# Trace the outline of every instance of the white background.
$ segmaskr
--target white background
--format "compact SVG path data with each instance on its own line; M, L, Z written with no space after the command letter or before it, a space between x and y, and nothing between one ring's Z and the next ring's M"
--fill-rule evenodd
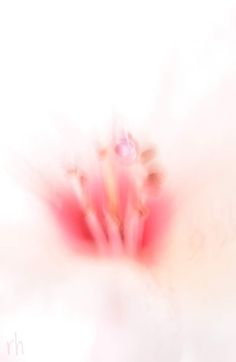
M1 182L0 193L1 257L1 285L2 300L13 299L15 314L10 313L4 323L10 336L17 327L24 335L30 348L26 361L53 360L62 361L71 346L66 338L69 330L74 342L69 360L92 361L90 350L101 309L96 304L96 297L103 299L100 289L87 289L83 300L95 300L86 310L86 302L80 302L80 308L84 307L84 314L74 306L71 313L61 317L74 298L83 294L87 281L65 256L48 254L47 241L55 238L55 231L43 232L44 219L42 215L37 229L37 213L34 217L33 201L18 188L12 179L12 159L24 157L34 160L31 150L37 149L37 158L46 159L48 150L67 148L71 135L71 125L78 127L78 140L73 137L73 144L86 144L109 133L114 118L124 126L156 143L160 150L163 162L168 171L170 183L182 201L177 220L170 237L171 243L160 272L156 267L159 280L164 289L174 288L174 299L180 300L185 320L181 361L235 361L236 353L232 340L234 335L235 261L235 166L236 22L236 3L230 0L170 1L122 1L22 1L0 0L0 136ZM124 340L111 328L114 344L125 355L115 360L115 352L105 353L108 342L101 344L101 361L138 361L140 346L132 342L133 333L143 340L144 356L140 361L177 361L177 354L170 352L176 342L168 323L164 323L173 339L160 332L160 327L150 322L148 330L152 337L142 336L142 322L150 319L136 310L134 319L129 288L123 285L119 290L124 299L129 323L124 324L122 334L129 336ZM52 322L50 308L54 308L62 300L49 334L67 341L61 348L45 339L45 325ZM164 360L153 347L156 334L166 342L170 339L170 348ZM48 287L46 272L50 273L50 307L43 307L44 294ZM90 283L103 285L103 277L101 272L101 281L91 276ZM158 305L150 307L160 318L162 308ZM145 300L143 287L137 287L140 298ZM67 331L58 335L57 323ZM104 299L111 294L105 286ZM2 319L6 307L2 301ZM42 286L35 289L35 279ZM139 328L135 326L133 319L138 321ZM58 279L63 287L57 288ZM72 324L76 317L79 324ZM57 138L59 128L60 143Z

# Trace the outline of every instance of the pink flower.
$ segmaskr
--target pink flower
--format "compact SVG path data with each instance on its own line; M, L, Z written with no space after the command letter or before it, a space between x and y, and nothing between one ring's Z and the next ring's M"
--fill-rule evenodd
M163 174L155 164L156 151L152 148L141 149L131 135L123 134L118 143L112 142L107 148L97 148L95 164L85 171L80 170L79 165L73 165L66 173L66 179L62 186L57 186L49 193L48 204L56 221L73 249L80 252L105 257L130 257L135 259L149 262L161 252L163 236L169 221L171 212L170 201L162 191Z

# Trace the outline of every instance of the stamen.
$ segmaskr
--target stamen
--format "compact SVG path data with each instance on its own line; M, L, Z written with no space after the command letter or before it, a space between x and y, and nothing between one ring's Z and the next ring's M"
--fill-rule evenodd
M93 237L94 242L95 242L99 252L103 254L107 251L107 240L106 236L98 219L90 201L88 197L88 192L86 189L87 178L83 175L79 175L78 170L72 172L70 171L69 173L73 190L77 198L79 203L82 207L84 214L84 216L90 231Z
M113 165L112 159L110 154L108 150L105 151L107 152L102 152L102 154L99 153L102 162L101 163L101 177L103 181L108 205L108 211L112 216L117 218L119 217L118 212L118 200L117 187L116 180L114 175L115 171Z
M78 201L83 209L85 210L88 208L90 203L89 202L88 195L85 189L86 179L86 177L82 175L79 175L78 170L74 168L74 169L69 170L68 173L70 180L72 188L76 197L77 197Z
M124 236L126 249L129 255L133 256L137 254L138 251L142 241L144 225L145 217L139 213L139 211L134 209L130 204L125 219Z
M140 161L144 164L148 163L149 162L153 159L155 158L156 154L156 152L154 148L149 148L145 149L145 150L141 152L140 157Z
M117 222L109 213L104 210L104 214L106 222L107 232L108 236L109 244L114 255L121 255L121 254L123 250L123 242L118 219Z
M89 208L87 210L85 214L85 217L91 233L98 249L98 250L102 255L107 254L107 241L106 236L98 220L94 211Z
M159 171L150 171L146 178L144 185L147 188L151 191L155 191L159 190L161 184L163 179L163 174Z

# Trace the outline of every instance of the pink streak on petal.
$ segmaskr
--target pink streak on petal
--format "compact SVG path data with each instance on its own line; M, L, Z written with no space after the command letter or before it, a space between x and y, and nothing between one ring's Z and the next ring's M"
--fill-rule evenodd
M75 250L79 250L84 249L92 251L95 246L92 235L89 229L85 219L84 215L77 199L73 193L67 190L60 190L60 192L56 194L50 196L49 206L56 221L59 225L60 229L65 236L69 246Z
M155 260L156 261L160 257L164 247L164 238L169 228L169 225L173 216L173 204L171 198L166 195L163 195L159 197L154 197L150 198L148 205L149 209L149 215L148 215L144 226L142 243L140 247L139 254L142 261L150 263Z
M106 226L105 228L106 223L104 218L103 209L107 207L107 202L105 194L105 190L103 182L101 178L94 176L93 181L90 185L91 191L91 202L92 204L98 220L105 234L106 232Z

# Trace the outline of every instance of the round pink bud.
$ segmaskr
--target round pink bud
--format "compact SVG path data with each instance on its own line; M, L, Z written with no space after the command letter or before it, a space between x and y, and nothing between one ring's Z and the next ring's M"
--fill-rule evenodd
M127 162L129 163L134 161L136 159L137 155L137 151L135 143L130 137L122 137L120 141L115 147L115 151L117 155L122 161Z

